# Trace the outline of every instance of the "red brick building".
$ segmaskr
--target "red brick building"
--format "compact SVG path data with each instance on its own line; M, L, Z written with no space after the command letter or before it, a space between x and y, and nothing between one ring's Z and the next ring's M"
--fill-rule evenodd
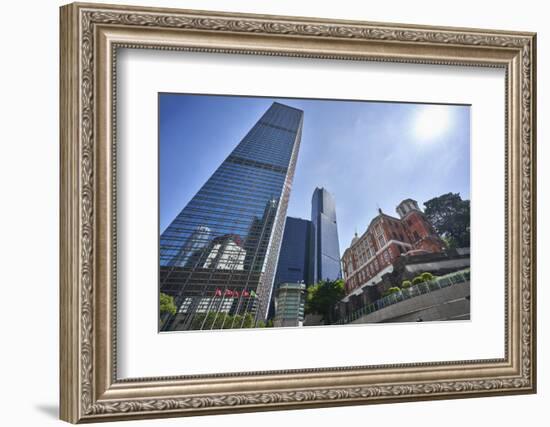
M388 215L379 210L379 214L370 223L367 229L361 236L355 235L349 248L344 251L342 260L346 294L359 293L367 286L374 286L381 281L382 276L392 271L394 261L403 254L409 254L436 253L444 251L445 245L414 200L406 199L399 204L396 209L399 218Z

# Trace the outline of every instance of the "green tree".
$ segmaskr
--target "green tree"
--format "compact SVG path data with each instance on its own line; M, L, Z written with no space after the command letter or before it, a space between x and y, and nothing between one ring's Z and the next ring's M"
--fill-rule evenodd
M436 231L450 248L461 247L470 247L470 200L462 200L459 193L448 193L432 199L424 203L425 207L425 215L434 227Z
M164 293L160 293L160 312L161 314L166 313L170 313L171 315L175 315L176 313L176 307L174 303L174 298L171 296Z
M245 328L262 327L258 324L255 325L255 320L254 316L250 313L247 313L243 316L245 317L241 316L242 328Z
M322 315L325 324L331 324L332 320L332 312L334 307L345 295L344 280L335 280L333 281L322 281L308 288L307 291L305 310L306 314L313 314L313 313Z
M411 281L407 280L404 280L401 285L402 289L406 289L410 287L412 285Z

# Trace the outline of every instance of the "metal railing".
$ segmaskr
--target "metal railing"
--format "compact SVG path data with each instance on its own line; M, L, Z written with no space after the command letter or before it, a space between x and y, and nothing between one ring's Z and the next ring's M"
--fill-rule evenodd
M335 322L335 324L345 324L350 323L359 318L400 302L441 289L452 285L466 282L470 280L470 268L442 276L402 289L355 310L351 313Z

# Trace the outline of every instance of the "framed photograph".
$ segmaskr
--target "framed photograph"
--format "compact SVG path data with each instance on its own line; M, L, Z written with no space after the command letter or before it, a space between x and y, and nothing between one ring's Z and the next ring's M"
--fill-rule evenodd
M536 327L535 34L528 33L88 4L73 4L61 7L61 220L60 347L61 419L74 423L85 422L528 393L536 392Z

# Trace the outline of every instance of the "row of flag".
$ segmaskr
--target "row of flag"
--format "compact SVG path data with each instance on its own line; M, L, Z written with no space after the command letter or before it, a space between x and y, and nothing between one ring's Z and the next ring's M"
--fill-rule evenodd
M224 297L233 298L239 298L240 296L245 297L252 297L256 299L257 295L253 290L247 291L249 290L242 290L240 293L238 290L234 290L226 289L223 293L221 289L217 288L214 295L216 297L220 297L223 295Z

